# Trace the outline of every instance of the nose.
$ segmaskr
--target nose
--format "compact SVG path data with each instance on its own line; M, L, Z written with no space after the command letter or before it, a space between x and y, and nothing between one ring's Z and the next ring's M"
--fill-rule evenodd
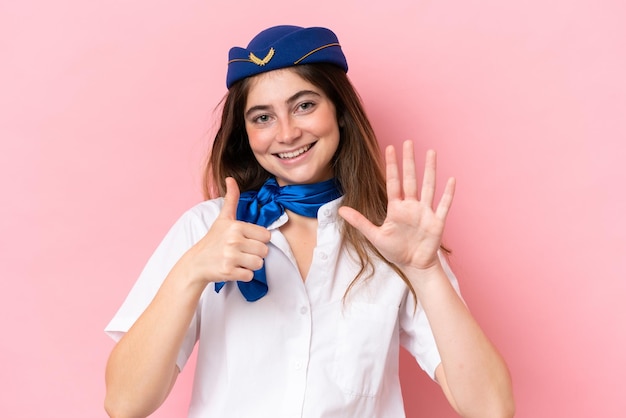
M298 125L296 121L288 117L289 118L284 118L279 121L278 128L277 137L277 141L283 143L292 143L296 140L301 136L301 130Z

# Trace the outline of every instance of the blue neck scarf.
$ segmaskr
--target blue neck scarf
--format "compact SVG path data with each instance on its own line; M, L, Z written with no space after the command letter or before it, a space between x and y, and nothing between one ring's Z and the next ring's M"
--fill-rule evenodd
M299 215L316 218L318 210L321 206L341 196L342 194L335 179L313 184L279 186L275 179L271 178L257 191L248 191L241 194L237 210L237 219L243 221L267 227L279 218L287 209ZM264 266L254 272L254 276L251 282L237 282L239 289L247 301L253 302L264 296L268 290ZM219 292L227 282L215 282L215 291Z

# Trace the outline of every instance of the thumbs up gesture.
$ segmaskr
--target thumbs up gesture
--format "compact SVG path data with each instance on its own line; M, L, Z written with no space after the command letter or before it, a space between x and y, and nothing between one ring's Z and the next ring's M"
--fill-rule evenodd
M226 193L223 206L220 213L205 236L184 254L175 268L183 269L186 276L194 282L200 282L205 286L210 282L233 281L250 281L253 277L253 271L262 267L264 258L268 252L268 244L271 234L267 229L261 226L237 220L236 215L240 192L236 181L232 178L226 178Z

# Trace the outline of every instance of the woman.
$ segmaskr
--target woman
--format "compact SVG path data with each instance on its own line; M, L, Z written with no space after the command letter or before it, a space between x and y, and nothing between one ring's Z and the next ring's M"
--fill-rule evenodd
M261 31L246 48L231 48L221 124L207 165L205 188L208 200L189 210L169 231L106 331L119 341L110 355L106 370L107 390L105 406L111 417L146 416L159 408L198 341L198 357L189 417L404 417L398 373L399 344L407 348L426 372L438 382L453 407L464 417L504 417L513 415L511 384L506 364L467 310L441 249L441 237L454 192L454 179L449 180L440 202L434 205L435 154L429 151L420 192L417 183L411 142L403 143L401 172L392 146L385 151L385 168L380 160L378 144L357 95L347 77L347 63L335 34L328 29L279 26Z

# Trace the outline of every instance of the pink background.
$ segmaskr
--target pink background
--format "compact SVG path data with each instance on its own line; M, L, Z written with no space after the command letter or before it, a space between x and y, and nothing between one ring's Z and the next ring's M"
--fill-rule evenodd
M626 346L626 236L624 187L626 146L626 3L604 0L506 2L490 0L476 2L411 0L370 2L319 0L310 4L279 0L214 2L189 0L88 2L75 0L0 2L0 297L2 380L0 417L103 417L103 367L113 344L102 331L167 229L183 211L200 200L200 174L203 157L214 130L214 107L225 92L225 60L229 46L243 45L260 29L275 24L324 25L336 30L351 65L350 76L359 89L383 145L416 139L420 162L427 147L438 150L441 177L457 176L458 187L445 242L455 251L452 261L470 308L509 362L513 377L519 417L620 417L626 409L623 380ZM402 371L408 417L454 417L435 385L405 356ZM181 417L188 401L192 370L188 368L157 417Z

